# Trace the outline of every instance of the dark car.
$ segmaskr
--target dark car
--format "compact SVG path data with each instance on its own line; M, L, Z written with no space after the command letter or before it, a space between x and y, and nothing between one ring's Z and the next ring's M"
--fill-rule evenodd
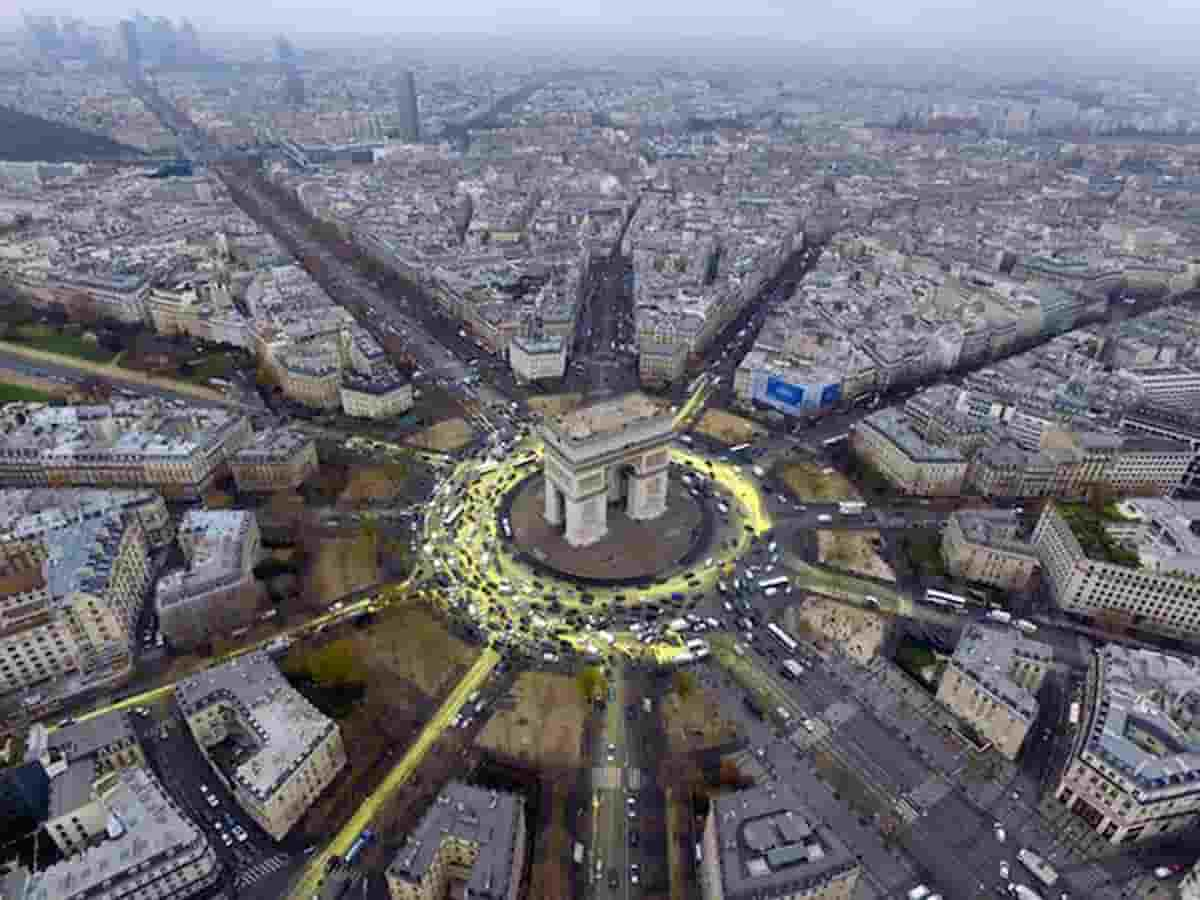
M631 831L629 834L629 843L632 848L638 848L640 840L639 836L639 832L635 831Z
M608 871L608 875L607 880L609 888L614 890L619 887L619 877L616 869L611 867Z

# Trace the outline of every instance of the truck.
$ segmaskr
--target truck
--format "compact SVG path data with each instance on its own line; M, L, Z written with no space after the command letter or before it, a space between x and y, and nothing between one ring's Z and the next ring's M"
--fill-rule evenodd
M1017 628L1026 633L1031 634L1035 633L1038 629L1037 624L1027 619L1017 619L1014 624Z
M1058 872L1035 852L1027 848L1023 848L1017 852L1017 858L1034 877L1047 887L1052 887L1058 880Z
M862 513L866 507L866 503L862 501L840 501L838 504L839 513L843 515L857 515Z
M1008 624L1012 622L1012 614L1004 610L994 609L987 612L987 618L991 620L1004 624Z

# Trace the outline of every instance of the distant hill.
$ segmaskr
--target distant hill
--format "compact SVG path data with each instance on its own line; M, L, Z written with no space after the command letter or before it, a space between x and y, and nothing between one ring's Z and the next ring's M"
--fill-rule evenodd
M0 143L0 161L19 161L71 162L75 161L133 159L143 158L146 154L136 148L62 124L0 105L0 133L4 136Z

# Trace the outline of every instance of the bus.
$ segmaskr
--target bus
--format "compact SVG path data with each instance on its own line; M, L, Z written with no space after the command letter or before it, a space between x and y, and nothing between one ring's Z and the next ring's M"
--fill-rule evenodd
M848 433L842 433L822 441L822 446L831 447L836 445L846 440L848 436Z
M787 576L781 575L761 580L758 585L761 590L786 586L790 583Z
M584 845L580 842L576 841L574 844L573 857L574 861L577 865L582 864L584 855Z
M768 632L773 636L787 649L791 652L795 652L798 647L797 642L792 638L777 625L771 622L767 627Z
M735 454L745 450L751 447L751 443L744 443L731 447L728 452L731 454Z
M804 672L804 668L795 660L790 658L783 661L782 666L785 675L797 680L800 679Z
M1079 701L1075 701L1070 704L1068 721L1071 726L1077 726L1080 720L1081 708L1081 704Z
M966 598L962 596L938 590L928 589L925 596L926 602L938 606L960 608L965 608L967 604Z
M1017 628L1026 633L1031 634L1035 633L1038 629L1037 624L1027 619L1017 619L1014 624Z
M455 523L461 516L464 510L464 506L460 504L445 517L443 525L448 529L453 526Z
M1027 870L1043 884L1048 887L1052 887L1058 880L1058 872L1037 854L1027 848L1023 848L1017 852L1017 857Z

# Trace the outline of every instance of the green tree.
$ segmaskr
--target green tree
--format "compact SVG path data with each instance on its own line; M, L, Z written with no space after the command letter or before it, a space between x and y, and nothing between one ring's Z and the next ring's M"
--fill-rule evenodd
M576 682L584 701L592 701L605 695L607 691L607 680L602 669L596 666L589 666L580 670L576 677Z
M289 663L288 669L294 674L309 678L316 684L322 687L351 687L365 684L367 677L365 666L352 641L344 639L332 642L321 647L310 650L293 663Z

